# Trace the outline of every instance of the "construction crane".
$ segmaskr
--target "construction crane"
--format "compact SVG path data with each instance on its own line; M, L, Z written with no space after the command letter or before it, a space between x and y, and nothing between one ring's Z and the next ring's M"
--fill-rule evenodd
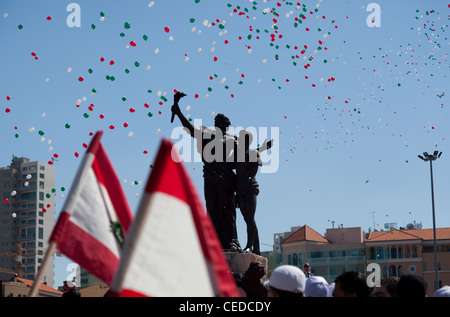
M5 273L15 275L16 273L15 271L8 269L4 268L0 268L0 273Z
M10 252L0 253L0 256L7 256L14 257L14 260L16 264L15 267L16 271L15 272L11 270L7 269L1 268L0 269L1 272L6 273L17 274L18 277L23 277L24 266L22 261L23 257L23 253L22 246L20 243L16 243L17 248L17 252ZM7 271L9 272L5 272L5 270Z
M14 257L15 265L15 271L8 269L4 268L0 268L0 272L13 274L17 274L18 277L23 277L24 269L23 257L27 255L30 255L34 253L39 255L43 255L47 252L40 250L33 252L27 251L22 249L22 247L21 243L16 243L17 252L5 252L1 253L0 251L0 256L5 256ZM61 256L60 252L55 252L56 257L57 256Z

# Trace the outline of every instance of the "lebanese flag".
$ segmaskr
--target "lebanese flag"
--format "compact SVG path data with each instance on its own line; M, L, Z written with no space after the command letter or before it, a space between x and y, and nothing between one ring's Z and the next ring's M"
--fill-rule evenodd
M119 264L125 237L133 218L131 211L118 178L105 150L100 141L103 131L98 131L92 140L83 158L76 175L67 198L49 240L56 243L56 249L107 284L111 284Z
M111 288L113 295L125 297L194 297L221 296L226 297L239 296L235 282L224 256L221 245L211 221L204 208L176 149L170 140L163 139L151 173L148 180L134 221L131 226L119 267Z

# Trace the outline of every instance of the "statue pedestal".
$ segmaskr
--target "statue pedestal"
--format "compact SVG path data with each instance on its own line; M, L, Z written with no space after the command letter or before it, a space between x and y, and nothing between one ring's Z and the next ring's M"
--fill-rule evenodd
M265 257L251 253L228 252L224 251L224 254L227 261L232 272L233 273L238 273L242 274L246 272L252 262L257 262L261 264L265 269L265 271L267 276L268 265L268 261Z

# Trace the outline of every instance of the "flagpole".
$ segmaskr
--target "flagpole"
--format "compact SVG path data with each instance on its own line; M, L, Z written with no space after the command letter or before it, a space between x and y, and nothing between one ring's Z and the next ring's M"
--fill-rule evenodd
M36 277L32 287L28 295L30 297L35 297L41 283L39 282L42 278L46 268L56 248L56 242L52 241L49 245L41 266Z

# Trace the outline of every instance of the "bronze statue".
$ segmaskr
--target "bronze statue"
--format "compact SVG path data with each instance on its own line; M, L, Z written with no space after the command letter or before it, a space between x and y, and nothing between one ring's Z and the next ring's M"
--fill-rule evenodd
M210 129L203 126L199 129L195 128L181 112L178 103L185 94L178 91L174 96L174 104L171 109L172 113L171 122L173 122L174 116L178 116L182 124L188 131L191 136L197 140L197 150L201 155L204 165L203 169L204 175L204 192L206 207L224 250L242 252L237 236L236 223L236 207L239 206L247 227L247 243L244 251L260 255L259 237L255 219L257 195L259 194L259 186L255 179L258 167L262 165L260 153L270 148L273 140L268 142L264 141L263 145L256 149L249 149L253 138L249 132L242 130L238 138L226 133L231 122L224 114L218 114L215 118L215 129ZM232 170L236 169L236 175Z
M171 109L172 111L172 122L174 116L177 115L182 125L187 129L191 136L197 140L197 149L201 155L204 165L203 169L204 185L204 195L206 203L206 208L221 242L223 249L240 252L241 250L237 237L236 224L236 213L234 195L236 188L236 175L233 171L233 163L232 152L237 146L237 142L234 137L226 133L230 125L230 121L224 114L218 114L215 118L215 128L211 129L203 126L199 129L195 128L182 113L178 104L179 100L186 95L181 92L177 92L174 96L174 104Z

